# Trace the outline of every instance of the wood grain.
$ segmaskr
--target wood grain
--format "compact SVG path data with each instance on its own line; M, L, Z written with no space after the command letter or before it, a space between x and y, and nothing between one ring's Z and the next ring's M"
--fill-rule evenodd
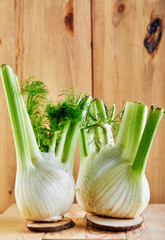
M5 211L1 217L0 215L0 240L6 239L17 240L29 239L40 240L44 235L44 233L34 233L28 230L25 225L26 223L25 219L21 216L16 205L17 204L13 204L6 212Z
M75 227L60 232L52 233L38 233L30 232L25 226L26 222L19 212L15 204L13 204L9 209L0 216L0 239L8 239L13 240L17 239L21 240L26 239L42 240L55 239L116 239L125 240L123 239L134 240L132 239L140 240L144 239L149 240L158 240L156 239L164 240L165 236L165 204L150 204L143 213L144 222L141 228L130 231L113 233L115 232L107 232L93 229L89 227L86 227L85 223L83 219L86 213L79 208L78 204L73 204L72 209L65 215L71 218L75 223Z
M114 101L116 104L118 113L121 108L122 102L128 100L134 101L135 100L142 102L150 106L154 104L165 108L165 96L164 92L165 86L165 70L164 66L165 50L165 35L163 31L162 37L158 47L154 54L149 54L144 45L144 39L147 33L147 28L151 21L156 18L160 18L164 24L165 0L129 0L119 0L111 1L105 0L101 1L97 0L93 0L92 3L93 52L93 79L94 83L93 88L95 98L102 98L110 106ZM149 157L147 167L146 174L150 185L151 193L151 202L160 203L165 202L165 174L165 157L164 153L165 131L165 120L163 119L158 128Z
M37 79L43 79L48 86L50 93L50 97L56 100L61 88L66 88L67 86L76 87L78 82L79 91L86 89L89 95L91 91L91 58L90 43L91 39L90 20L90 5L89 1L79 1L78 5L76 0L75 2L66 0L62 1L54 0L55 1L47 0L43 1L37 0L32 0L28 1L24 0L25 1L16 1L16 7L17 19L19 19L17 26L17 33L18 37L17 46L20 50L17 56L17 73L20 78L24 78L30 74ZM72 30L72 34L68 28L66 18L70 12L67 11L72 11Z
M154 240L158 239L163 240L165 239L165 205L163 204L151 204L153 205L149 205L145 212L144 211L144 215L143 213L145 223L147 223L148 230L150 234L150 237L151 235L153 240Z
M68 87L74 87L78 84L78 91L90 94L92 89L91 68L91 22L90 1L86 0L81 0L77 1L67 0L60 1L56 0L28 0L30 1L22 0L2 0L0 3L0 11L4 14L0 14L0 62L9 64L15 71L21 81L29 76L33 76L36 80L41 79L47 84L50 94L50 98L56 101L61 89L65 89ZM0 212L3 212L14 200L14 188L16 168L16 162L14 144L7 110L1 82L0 84L0 98L1 106L0 111L1 115L0 126L1 139L0 144ZM77 177L79 162L77 156L76 158L74 173L75 178ZM78 156L78 150L75 155Z
M14 194L15 174L16 170L15 153L14 143L13 140L11 126L8 114L7 107L5 100L4 92L3 92L1 80L0 81L0 139L0 214L11 205L14 201ZM7 62L13 69L15 66L15 26L14 5L14 1L7 0L5 1L0 1L0 65Z

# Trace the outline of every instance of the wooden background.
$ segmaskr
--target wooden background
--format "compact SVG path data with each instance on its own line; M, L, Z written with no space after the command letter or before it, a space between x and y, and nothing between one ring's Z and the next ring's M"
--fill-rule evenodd
M56 99L61 87L74 86L78 83L79 90L93 95L94 97L101 98L110 106L114 102L116 102L118 112L121 107L123 100L135 100L143 102L149 106L153 103L161 107L165 107L165 38L163 32L164 28L165 0L159 0L60 0L0 0L0 64L7 63L14 69L20 80L29 76L35 76L35 79L42 79L48 86L51 98ZM2 212L14 202L14 186L16 170L16 165L15 152L12 133L5 100L1 82L0 83L0 201L0 212ZM165 138L165 119L163 119L157 131L149 157L147 167L146 173L150 186L152 203L165 203L165 156L164 152ZM156 18L162 19L162 38L156 50L153 54L149 54L144 46L144 39L147 34L147 28L151 21ZM78 152L77 150L74 173L75 178L77 177L78 167Z

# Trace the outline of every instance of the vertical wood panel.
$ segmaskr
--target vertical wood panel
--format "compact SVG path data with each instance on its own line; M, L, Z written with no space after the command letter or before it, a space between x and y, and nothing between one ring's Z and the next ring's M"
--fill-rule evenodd
M106 0L101 1L97 0L92 0L93 39L93 61L94 91L94 96L98 98L103 98L106 103L110 105L115 101L117 106L117 112L121 108L123 100L135 100L143 102L149 106L155 104L165 108L165 96L164 92L165 86L165 70L164 66L165 52L165 35L163 34L159 46L154 55L149 54L144 47L143 41L147 33L147 28L152 19L159 17L163 22L164 26L165 0L129 0L116 0L112 1ZM151 188L151 202L156 202L158 203L165 202L165 157L164 153L165 131L165 119L163 119L160 125L157 133L155 137L148 161L146 174Z
M60 92L61 88L74 87L78 84L78 90L84 92L91 93L92 86L91 71L91 25L90 0L78 0L80 1L65 0L61 1L57 0L14 0L2 0L0 3L0 10L3 14L0 15L0 37L2 41L0 56L0 61L10 64L15 70L20 80L29 76L34 76L36 80L41 79L46 83L50 92L50 98L57 101L57 96ZM12 200L8 193L9 189L13 191L15 179L16 163L14 145L7 110L3 94L0 98L4 106L1 107L1 116L4 111L3 118L0 122L1 133L0 152L1 156L0 173L0 212L4 211L11 203L15 199L12 193ZM78 169L78 156L75 163L74 175L76 179ZM6 45L2 43L6 37ZM2 87L0 82L0 90L2 93Z
M0 213L12 204L14 200L14 194L13 190L14 190L16 165L15 162L15 153L13 140L11 126L7 110L7 105L6 105L4 93L2 88L1 79L0 82ZM0 1L0 65L6 63L10 64L14 69L15 65L15 26L14 5L14 1L8 0L4 1Z

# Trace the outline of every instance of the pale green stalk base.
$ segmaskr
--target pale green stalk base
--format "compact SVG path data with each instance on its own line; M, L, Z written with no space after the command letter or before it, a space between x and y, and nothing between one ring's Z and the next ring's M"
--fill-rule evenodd
M113 137L110 124L107 123L107 116L105 108L103 101L99 99L95 99L90 106L92 109L92 115L95 120L93 120L89 126L94 128L93 132L88 133L88 129L82 129L80 133L79 141L80 157L80 165L82 164L84 160L90 153L94 152L98 153L100 151L103 146L110 145L112 146L114 144ZM112 114L111 118L113 119L115 111L115 105L113 105Z

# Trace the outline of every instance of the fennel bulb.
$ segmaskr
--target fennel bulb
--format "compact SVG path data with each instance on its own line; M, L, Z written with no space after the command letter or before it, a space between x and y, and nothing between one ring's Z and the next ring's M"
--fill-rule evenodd
M12 126L16 151L17 163L17 168L15 188L15 196L17 205L22 215L28 220L48 220L61 219L64 213L68 211L73 203L75 190L75 184L72 172L75 149L79 132L79 122L76 122L68 120L61 131L50 132L52 137L49 146L48 152L41 152L37 143L29 116L23 101L17 78L10 67L7 65L1 65L1 76L7 103L9 113ZM78 106L81 102L81 105L85 104L91 99L87 97L80 102L80 97L75 102ZM56 143L56 137L60 133L60 137L58 140L58 146ZM38 110L38 105L33 104ZM83 106L81 106L82 112L83 114Z
M152 106L147 117L147 107L143 104L135 102L127 102L117 138L116 144L109 144L107 137L107 130L102 123L102 127L104 130L104 136L107 140L98 152L94 151L90 147L88 140L88 136L87 132L83 133L86 137L81 137L80 148L84 149L84 145L88 150L88 154L82 154L86 151L81 150L82 155L80 169L76 186L76 194L77 200L81 208L87 212L109 217L124 218L137 218L149 203L150 195L149 185L145 175L145 168L152 141L158 125L163 115L163 109ZM99 136L102 140L103 136Z

